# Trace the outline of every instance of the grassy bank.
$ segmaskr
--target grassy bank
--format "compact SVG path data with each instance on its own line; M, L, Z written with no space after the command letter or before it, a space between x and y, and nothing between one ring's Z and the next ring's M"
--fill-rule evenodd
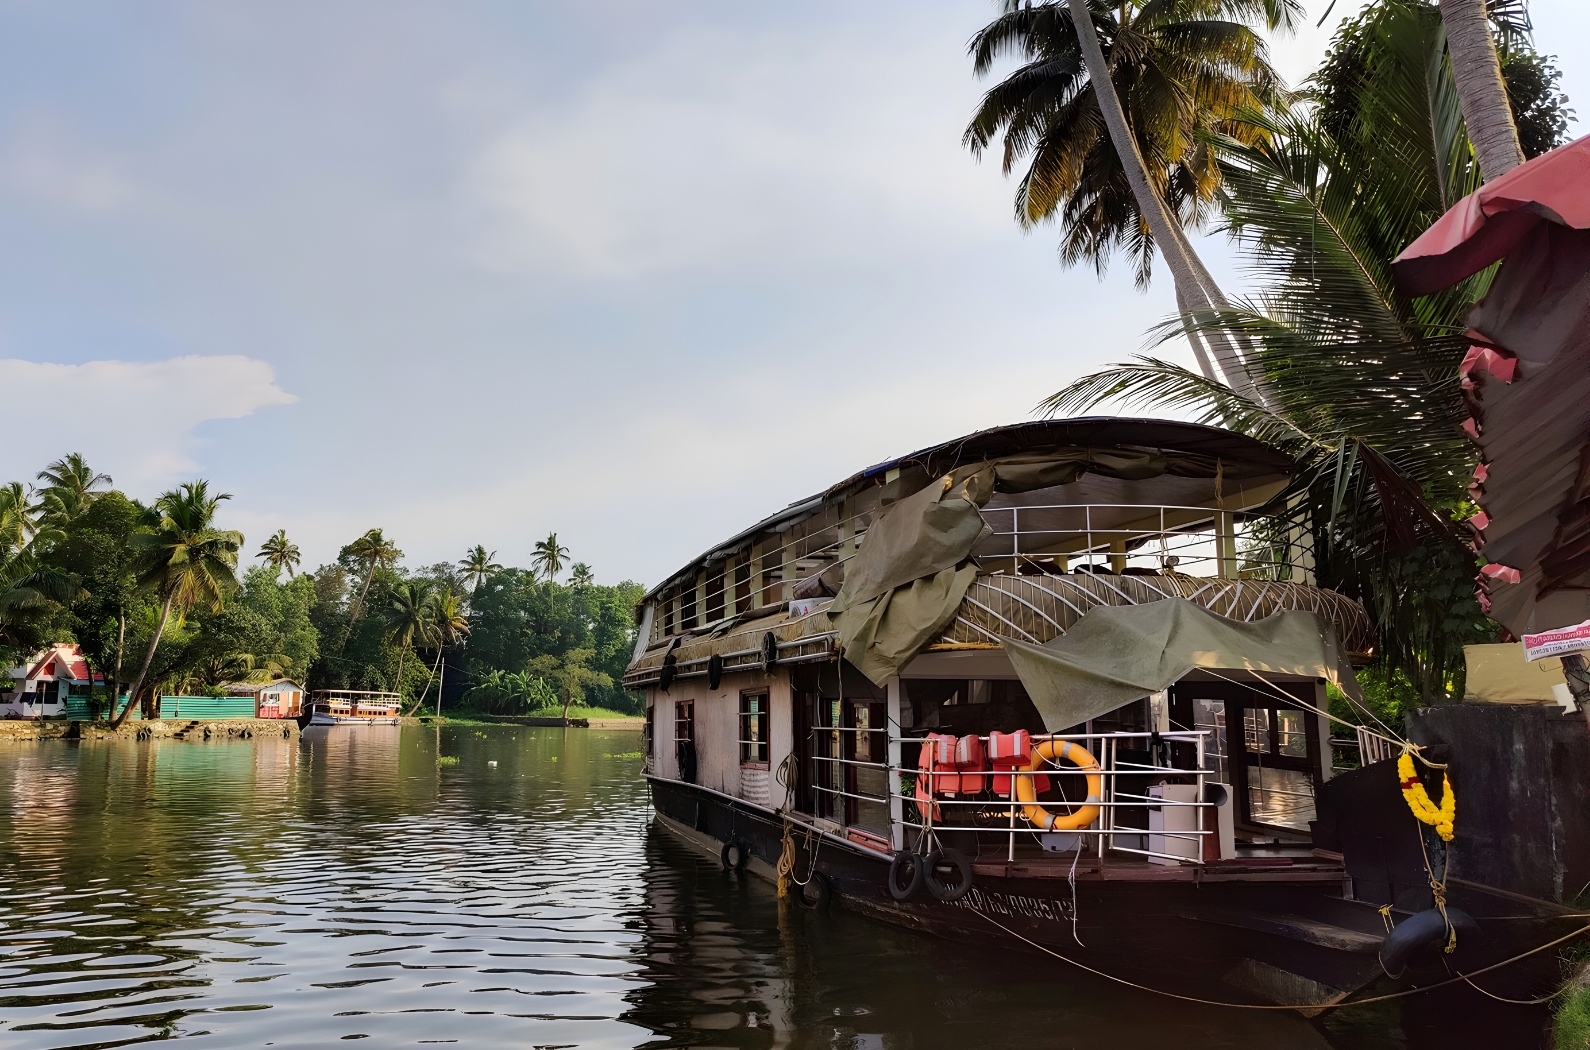
M1554 1043L1556 1050L1583 1050L1590 1045L1590 961L1584 949L1574 953L1573 958L1578 967L1577 974L1570 980L1566 996L1557 1008L1554 1017Z

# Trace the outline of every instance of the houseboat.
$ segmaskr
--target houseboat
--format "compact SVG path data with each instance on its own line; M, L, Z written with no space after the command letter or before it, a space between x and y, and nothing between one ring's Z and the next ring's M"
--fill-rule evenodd
M318 690L311 693L308 705L298 718L302 726L359 725L398 725L401 721L401 700L399 694L391 692L345 690Z
M1321 839L1318 803L1345 766L1390 771L1402 747L1393 729L1330 731L1328 686L1357 698L1352 667L1374 644L1370 619L1356 602L1314 584L1310 533L1299 519L1264 512L1284 500L1293 461L1262 442L1211 427L1155 420L1098 417L1026 423L977 433L871 467L718 543L647 594L638 607L639 637L623 682L646 695L645 771L659 824L725 866L775 879L781 866L811 906L834 904L930 934L1053 954L1111 977L1178 994L1324 1010L1382 977L1388 925L1430 908L1428 887L1356 887L1342 859L1342 801ZM1485 935L1465 936L1444 964L1470 968L1490 962ZM1394 794L1391 833L1418 852L1422 826Z

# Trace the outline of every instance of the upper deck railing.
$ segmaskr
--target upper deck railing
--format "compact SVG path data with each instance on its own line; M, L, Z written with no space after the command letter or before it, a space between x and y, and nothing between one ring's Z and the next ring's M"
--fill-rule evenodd
M981 512L994 531L973 552L983 565L1023 575L1088 571L1117 574L1175 574L1233 579L1284 580L1305 583L1312 581L1313 555L1311 534L1297 522L1278 516L1193 506L1094 503L1081 505L986 506Z

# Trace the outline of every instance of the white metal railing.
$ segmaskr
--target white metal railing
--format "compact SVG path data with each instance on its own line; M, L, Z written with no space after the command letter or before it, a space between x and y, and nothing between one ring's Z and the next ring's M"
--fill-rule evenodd
M1313 569L1311 534L1301 524L1281 517L1192 506L1096 503L1083 505L1046 505L986 507L981 512L994 530L973 553L986 565L1008 559L1012 571L1064 572L1073 571L1163 573L1210 577L1308 581Z
M1046 741L1077 742L1098 760L1098 769L1083 769L1067 763L1049 762L1039 771L1053 778L1072 778L1083 789L1061 792L1068 798L1087 798L1086 777L1100 776L1104 791L1098 802L1017 801L1015 797L1017 778L1035 774L1027 769L923 771L902 759L898 764L824 754L812 747L809 787L815 794L827 796L837 808L848 800L890 807L896 846L915 836L919 852L927 853L939 832L1003 833L1007 840L1006 858L1013 861L1018 839L1045 831L1027 820L1024 810L1031 804L1050 809L1096 804L1100 815L1086 827L1056 831L1090 843L1096 852L1113 851L1179 863L1202 864L1206 860L1203 839L1219 833L1207 787L1215 773L1206 769L1205 753L1212 734L1206 730L1160 732L1128 732L1031 736L1033 747ZM1193 769L1123 760L1121 750L1148 750L1155 739L1165 745L1190 745L1194 750ZM1122 787L1121 778L1178 777L1194 787L1193 802L1140 794ZM931 781L970 773L986 778L986 787L974 797L951 796L931 788ZM853 790L845 770L883 771L888 786L885 795ZM813 727L813 739L826 734L882 734L882 729L859 727ZM930 783L931 804L903 788L902 780L926 777ZM901 745L924 745L926 738L889 735L890 751L897 754ZM1009 795L994 792L994 777L1011 777ZM1190 815L1192 828L1177 827L1188 821L1166 817L1177 810ZM1141 824L1126 818L1129 813L1141 814ZM907 806L915 810L915 820L906 816ZM1157 829L1151 814L1161 814Z
M1247 511L1214 509L1204 506L1093 503L1077 505L984 506L980 511L994 531L973 553L993 568L1006 558L1013 573L1056 566L1064 572L1086 564L1118 573L1126 569L1197 576L1310 581L1313 569L1312 533L1299 521ZM691 624L677 623L672 632L665 630L666 613L660 608L654 619L653 641L688 630L699 630L759 607L776 607L787 596L782 588L808 576L849 561L860 550L877 507L839 518L811 535L800 535L760 551L761 570L747 581L750 597L737 597L739 582L725 575L719 619L707 622L709 612L682 591L668 598L697 608ZM703 567L708 579L718 578Z

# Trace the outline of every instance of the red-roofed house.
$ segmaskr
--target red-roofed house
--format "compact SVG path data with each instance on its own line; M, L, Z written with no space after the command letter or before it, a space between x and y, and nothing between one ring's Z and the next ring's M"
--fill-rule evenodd
M10 669L0 684L9 685L11 689L0 693L0 718L39 718L65 715L67 696L89 694L91 684L89 667L77 645L65 643L58 643L36 653L28 662Z

